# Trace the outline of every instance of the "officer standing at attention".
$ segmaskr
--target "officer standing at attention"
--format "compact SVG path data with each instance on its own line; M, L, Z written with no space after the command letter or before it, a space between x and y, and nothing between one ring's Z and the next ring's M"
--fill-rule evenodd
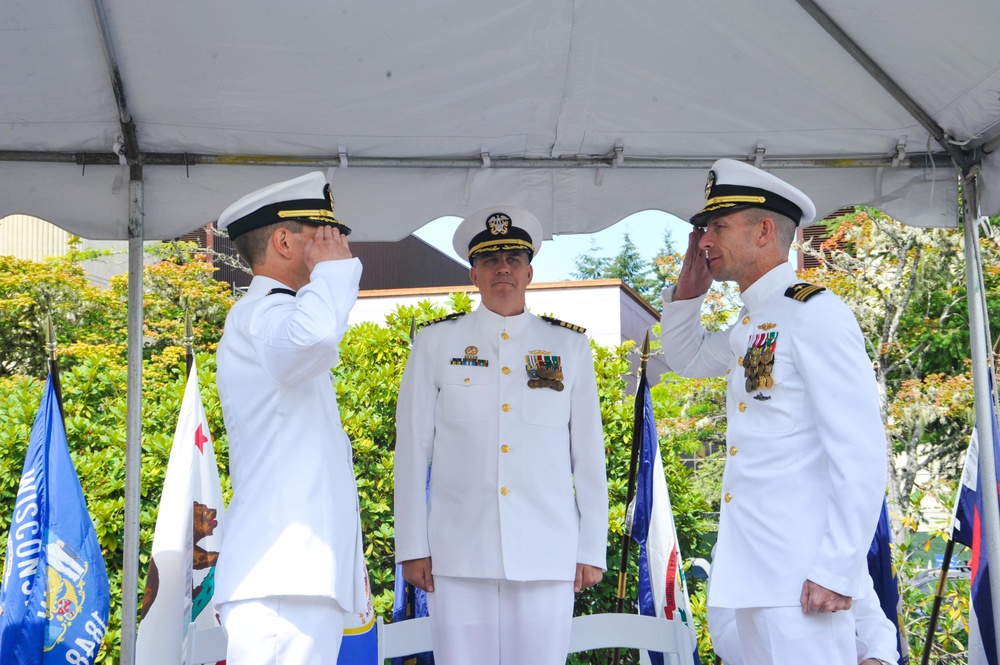
M447 316L422 329L415 339L399 391L395 461L395 555L406 580L427 592L435 660L438 665L563 665L567 656L575 592L598 583L605 569L608 513L604 442L593 360L583 329L526 311L525 294L533 273L530 263L542 240L542 228L533 214L519 208L498 206L469 215L457 229L453 242L457 252L470 258L470 278L480 291L482 303L472 314ZM429 499L425 490L430 466Z
M690 219L694 225L678 282L663 291L662 339L665 362L676 374L687 377L727 377L727 461L724 473L718 539L708 587L709 616L713 607L734 609L739 643L745 665L815 663L853 665L857 663L854 616L846 611L863 587L867 553L880 511L886 480L886 442L875 379L858 324L845 303L822 287L800 282L787 258L797 225L811 224L817 211L808 196L774 176L743 162L722 158L710 170L704 208ZM734 325L722 332L707 332L700 323L700 307L712 280L737 282L744 305Z
M221 215L216 226L229 232L240 255L255 272L247 293L230 309L217 353L217 381L229 443L233 497L226 514L226 528L217 570L215 602L228 638L228 665L327 665L337 660L346 612L363 612L367 601L359 510L350 443L341 426L331 369L338 362L338 346L348 327L348 315L356 300L362 268L350 251L346 237L351 230L335 218L329 185L320 171L255 191L236 202Z

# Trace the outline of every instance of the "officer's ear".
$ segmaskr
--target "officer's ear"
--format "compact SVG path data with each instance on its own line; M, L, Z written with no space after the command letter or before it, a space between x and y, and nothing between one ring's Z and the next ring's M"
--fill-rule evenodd
M271 234L270 244L274 251L280 256L285 259L291 259L293 254L291 242L291 236L293 232L284 226L278 225Z

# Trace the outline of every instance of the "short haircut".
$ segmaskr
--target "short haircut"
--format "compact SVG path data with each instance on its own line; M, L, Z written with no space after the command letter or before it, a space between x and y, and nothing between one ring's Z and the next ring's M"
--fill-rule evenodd
M745 212L745 219L748 224L754 224L759 222L765 218L771 218L775 224L775 229L779 243L779 247L786 251L790 248L796 234L797 226L793 220L786 216L776 212L760 208L748 208Z
M284 220L248 231L238 236L233 242L239 256L253 269L263 260L266 254L267 246L273 233L278 227L282 227L296 234L302 231L304 223L296 220Z

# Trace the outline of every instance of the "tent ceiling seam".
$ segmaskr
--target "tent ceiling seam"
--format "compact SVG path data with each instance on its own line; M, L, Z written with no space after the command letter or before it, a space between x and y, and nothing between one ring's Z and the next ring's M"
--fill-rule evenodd
M946 131L867 54L814 0L795 0L799 5L874 79L918 122L927 130L948 153L957 165L963 166L969 163L970 157L968 151L951 143Z
M125 159L130 168L130 180L137 181L142 181L142 163L138 137L138 131L129 111L121 75L102 0L92 0L92 6L94 13L109 75L113 94L119 111L119 120Z
M716 157L636 157L620 160L614 154L609 156L562 158L508 158L492 156L486 167L482 156L450 159L432 158L350 157L351 168L527 169L569 169L594 168L641 169L709 169ZM139 153L137 163L141 166L193 166L198 165L332 167L341 167L340 155L327 157L242 155L219 155L192 153L156 153ZM844 157L798 157L792 158L770 157L763 159L761 165L765 168L875 168L881 167L924 168L932 164L939 168L952 166L952 156L941 153L909 153L901 160L895 150L890 154ZM120 157L114 153L0 150L0 162L72 163L83 166L117 165ZM746 157L731 156L738 159Z

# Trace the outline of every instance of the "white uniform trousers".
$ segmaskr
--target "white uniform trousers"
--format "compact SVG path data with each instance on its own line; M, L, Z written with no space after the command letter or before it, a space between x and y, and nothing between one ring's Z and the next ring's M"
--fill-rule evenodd
M736 631L744 665L800 665L804 663L821 663L825 665L857 665L858 660L855 637L855 619L851 611L804 614L799 606L765 608L744 608L735 610Z
M427 595L435 665L564 665L568 652L574 600L573 581L536 581L522 582L491 579L463 578L435 575L434 580L435 591Z
M228 641L226 661L228 665L336 665L343 633L344 611L336 601L330 598L305 596L272 596L264 598L223 603L217 607Z

